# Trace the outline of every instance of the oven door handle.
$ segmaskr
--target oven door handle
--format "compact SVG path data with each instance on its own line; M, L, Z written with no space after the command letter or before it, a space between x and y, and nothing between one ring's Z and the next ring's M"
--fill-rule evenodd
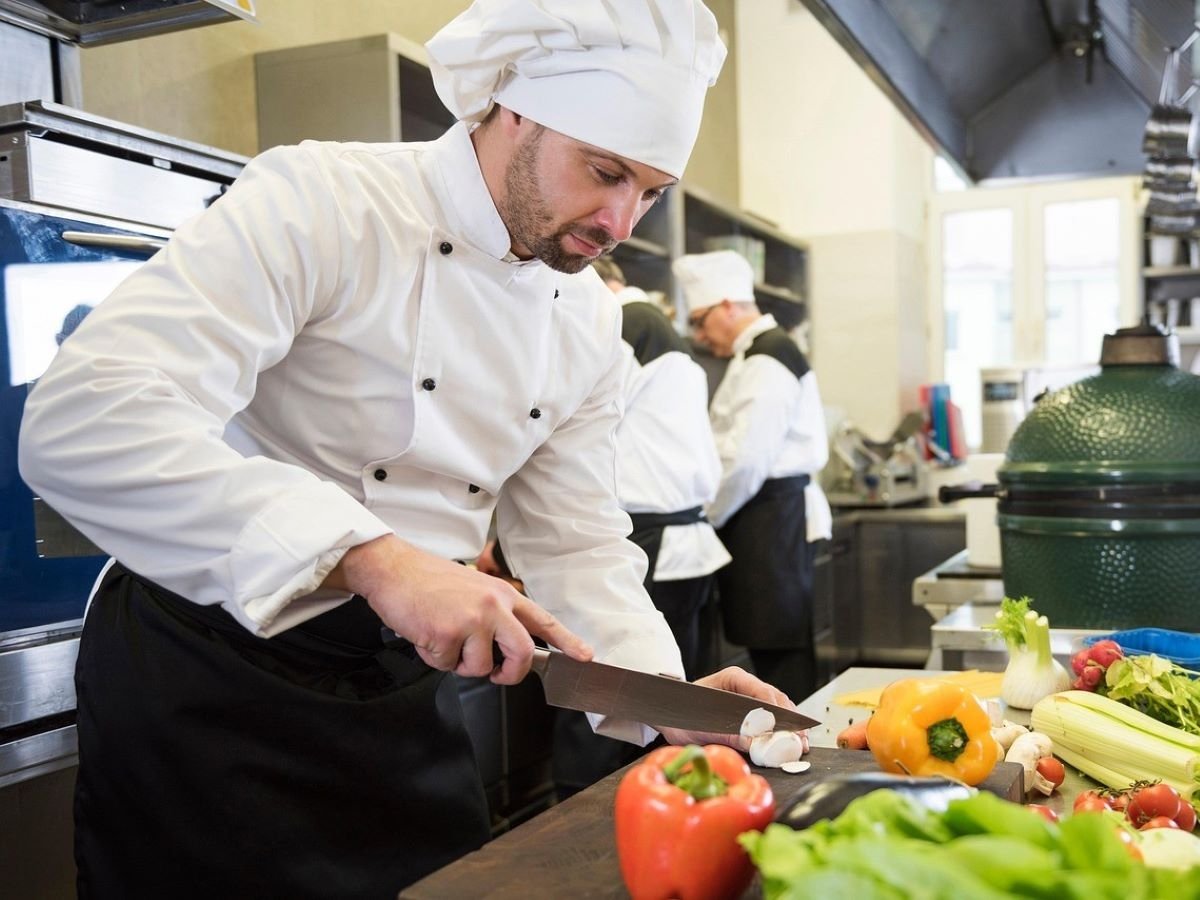
M152 255L165 246L166 240L147 237L77 231L64 231L61 236L64 241L81 246L136 252Z

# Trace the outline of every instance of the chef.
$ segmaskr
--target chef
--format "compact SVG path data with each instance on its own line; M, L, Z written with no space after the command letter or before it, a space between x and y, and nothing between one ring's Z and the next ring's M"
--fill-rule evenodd
M577 658L683 675L678 648L642 586L646 562L614 497L612 433L621 414L620 309L587 263L620 241L681 173L696 136L704 95L725 57L713 16L698 0L479 0L428 43L436 89L460 122L434 143L385 145L310 143L268 151L250 163L236 184L89 315L30 395L20 441L21 474L33 489L115 559L101 575L85 622L77 667L79 764L75 811L80 897L210 896L384 897L483 842L489 834L485 800L450 672L513 685L527 674L535 637ZM479 553L492 514L534 601L458 562ZM783 694L737 669L704 682L780 703ZM640 723L596 720L601 732L644 743L655 735ZM666 732L676 743L705 736Z
M681 650L685 671L690 678L698 674L701 653L700 615L712 592L715 571L731 560L702 509L716 495L721 469L707 415L707 379L668 320L642 289L628 285L620 266L606 255L592 264L621 303L627 372L624 391L625 413L616 431L617 500L632 519L631 539L646 552L649 564L644 585L655 605L663 614ZM560 799L577 792L635 758L639 748L594 734L581 714L559 710L555 722L553 774Z
M707 514L734 560L718 573L718 590L727 639L748 648L757 675L800 699L817 689L812 627L813 542L831 536L831 512L825 496L813 478L828 460L828 442L816 376L795 341L754 303L754 274L748 262L733 250L681 256L672 265L688 306L689 324L699 342L730 362L710 404L710 417L722 466L721 484Z

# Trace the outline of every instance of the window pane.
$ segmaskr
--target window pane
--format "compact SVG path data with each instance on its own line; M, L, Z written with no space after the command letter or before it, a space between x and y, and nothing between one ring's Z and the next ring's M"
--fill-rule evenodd
M1045 362L1053 364L1073 364L1097 360L1103 335L1119 328L1119 201L1115 198L1050 204L1045 207Z
M952 212L943 217L943 282L945 346L944 369L953 402L961 408L968 447L977 448L981 442L980 369L1013 362L1012 266L1013 246L1013 217L1010 209Z

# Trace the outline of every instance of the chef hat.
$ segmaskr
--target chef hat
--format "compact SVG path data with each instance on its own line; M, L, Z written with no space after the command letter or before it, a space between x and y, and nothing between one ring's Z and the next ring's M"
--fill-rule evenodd
M672 270L682 289L689 312L711 307L726 299L736 302L754 302L754 273L748 261L734 250L722 250L709 253L686 255L674 260Z
M565 135L679 177L697 138L706 89L715 81L726 54L713 14L698 0L477 0L426 43L436 91L457 119L480 122L495 102Z

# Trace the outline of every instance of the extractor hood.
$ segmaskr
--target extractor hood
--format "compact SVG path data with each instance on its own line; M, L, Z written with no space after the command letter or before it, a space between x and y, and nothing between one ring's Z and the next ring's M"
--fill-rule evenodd
M56 39L83 46L93 46L138 38L197 26L237 20L239 15L206 0L0 0L0 20Z
M1194 29L1195 0L795 0L807 7L884 91L926 139L970 180L1141 174L1146 162L1141 143L1151 105L1158 100L1168 48L1181 46ZM1177 98L1191 80L1193 54L1189 51L1180 59L1180 85L1173 86Z

